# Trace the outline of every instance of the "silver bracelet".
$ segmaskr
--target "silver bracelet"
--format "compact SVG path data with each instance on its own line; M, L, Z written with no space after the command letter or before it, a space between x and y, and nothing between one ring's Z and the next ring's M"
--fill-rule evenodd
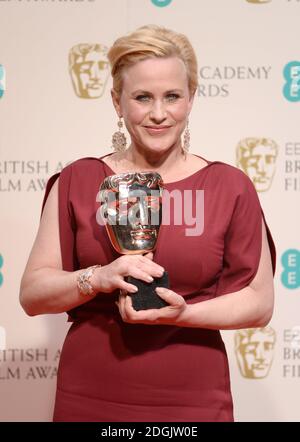
M94 265L90 267L89 267L78 274L77 279L77 285L79 289L80 293L86 296L93 296L95 292L90 280L96 268L101 267L101 265Z

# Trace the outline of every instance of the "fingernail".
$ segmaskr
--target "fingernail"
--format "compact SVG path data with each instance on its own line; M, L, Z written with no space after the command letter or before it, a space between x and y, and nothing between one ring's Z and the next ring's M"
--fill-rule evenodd
M147 279L149 282L153 282L154 279L150 276L148 276Z
M134 288L132 288L132 293L136 293L138 290L138 288L136 287Z

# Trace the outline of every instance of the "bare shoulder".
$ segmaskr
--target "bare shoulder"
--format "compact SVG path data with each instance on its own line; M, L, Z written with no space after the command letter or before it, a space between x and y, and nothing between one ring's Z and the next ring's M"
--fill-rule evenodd
M189 167L191 171L195 171L199 170L204 167L208 165L208 163L205 159L191 153L189 153L186 158L187 166L188 167Z
M52 185L46 200L45 203L41 219L41 223L44 223L46 219L50 216L56 216L56 215L58 208L58 190L60 177L58 177L54 182Z
M24 275L34 270L44 267L48 267L62 269L62 264L60 247L59 232L58 198L58 193L59 177L54 183L50 191L44 207L38 230L25 270Z
M103 157L102 156L102 161L109 166L112 170L116 171L116 173L121 173L127 169L128 169L128 161L125 159L123 154L121 153L116 152L116 153L109 154Z
M174 169L172 173L173 176L169 176L169 178L179 179L183 179L197 172L208 165L208 162L206 161L202 158L193 154L189 153L188 153L184 160L178 163L178 164Z

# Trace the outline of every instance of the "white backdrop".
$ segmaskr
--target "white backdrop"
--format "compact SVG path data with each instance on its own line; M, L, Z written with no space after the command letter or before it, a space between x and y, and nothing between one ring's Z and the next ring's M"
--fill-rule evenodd
M71 48L80 44L99 44L109 47L117 37L142 25L150 23L160 24L186 34L195 48L199 63L199 87L190 121L192 151L211 160L219 160L235 165L239 146L247 144L253 147L246 172L255 181L259 174L268 177L259 194L262 206L277 247L276 304L270 332L262 330L247 338L249 345L243 355L235 351L235 341L240 335L233 331L222 332L229 356L236 421L300 420L300 372L300 248L299 244L300 192L300 77L299 28L300 2L295 0L250 1L246 0L86 0L0 0L0 187L1 209L0 266L0 421L51 421L59 351L68 327L65 314L28 318L19 305L18 296L20 279L37 230L45 182L54 173L70 161L85 156L100 156L110 151L111 136L117 127L117 121L110 97L111 78L96 98L89 98L92 88L77 96L69 72L68 59ZM105 73L89 71L86 78L95 80ZM276 144L276 153L269 148ZM254 370L260 364L266 368Z

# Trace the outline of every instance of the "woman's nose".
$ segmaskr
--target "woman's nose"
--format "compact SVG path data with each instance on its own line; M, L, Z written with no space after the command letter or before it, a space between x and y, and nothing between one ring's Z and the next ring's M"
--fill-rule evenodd
M166 117L166 110L164 104L164 103L159 100L157 100L153 102L153 104L152 108L150 112L150 118L154 121L159 122L163 121Z

